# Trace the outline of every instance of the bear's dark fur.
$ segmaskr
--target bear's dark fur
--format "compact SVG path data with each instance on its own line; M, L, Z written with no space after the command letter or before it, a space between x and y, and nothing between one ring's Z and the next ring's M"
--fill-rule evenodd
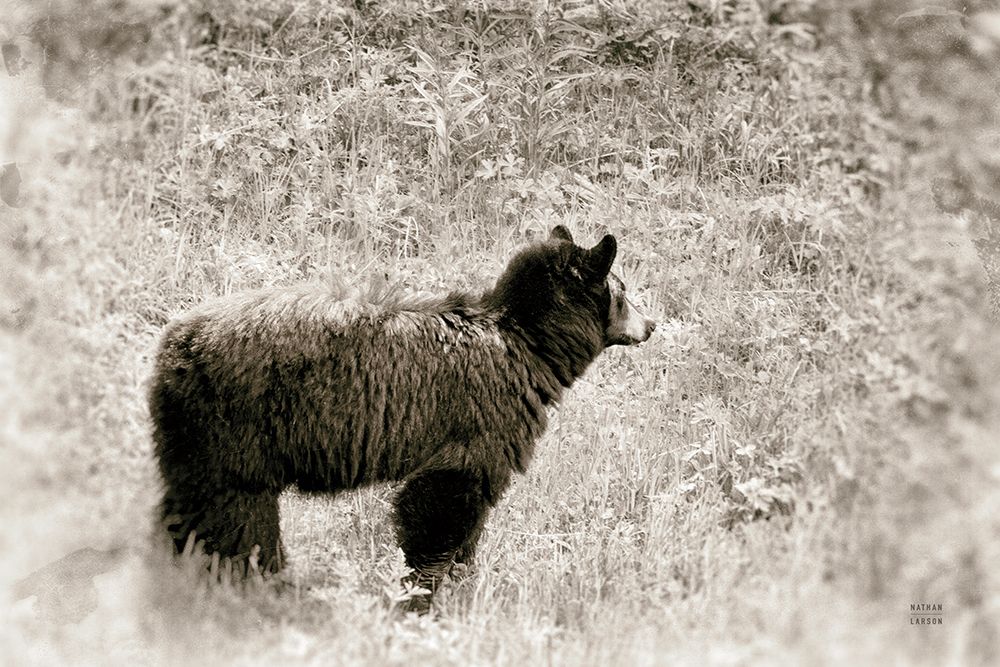
M515 256L493 289L478 298L458 293L434 300L384 299L376 303L356 303L314 286L260 291L206 305L168 325L158 356L150 394L156 457L166 486L161 513L179 550L193 530L207 551L236 560L248 558L256 546L257 565L264 571L280 570L285 559L279 529L278 496L290 484L308 492L335 492L381 481L404 481L394 503L396 533L415 582L432 591L453 563L471 559L488 509L498 501L514 472L523 472L546 425L546 411L607 345L645 341L655 326L631 308L611 270L617 243L610 234L592 249L577 247L561 225L547 241L532 245Z

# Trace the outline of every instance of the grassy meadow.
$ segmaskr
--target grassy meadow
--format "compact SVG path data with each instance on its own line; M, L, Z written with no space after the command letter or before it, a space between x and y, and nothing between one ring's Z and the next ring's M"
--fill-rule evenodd
M808 0L591 1L61 0L6 3L0 12L0 339L0 644L7 664L557 664L561 665L886 663L995 664L1000 658L1000 350L993 307L1000 184L1000 10L991 2L880 0L825 4ZM152 521L159 492L144 393L160 331L171 317L210 297L267 285L331 281L359 291L388 283L415 292L487 289L516 248L565 223L582 244L612 232L619 240L618 273L659 329L645 345L605 352L559 406L529 468L492 513L474 572L442 590L433 616L403 616L391 609L405 568L387 521L392 488L376 487L332 498L285 494L281 521L291 562L281 581L208 582L197 559L171 563ZM943 626L912 625L915 603L943 605ZM28 575L58 561L59 574L29 586Z

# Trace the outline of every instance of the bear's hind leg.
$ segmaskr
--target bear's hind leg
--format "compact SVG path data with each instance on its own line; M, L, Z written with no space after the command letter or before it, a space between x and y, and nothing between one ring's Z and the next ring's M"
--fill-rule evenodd
M488 507L483 491L483 481L480 475L468 470L445 469L422 471L409 478L396 497L394 520L398 542L405 555L407 564L414 572L403 581L429 590L432 594L412 597L404 608L408 611L425 612L429 609L432 595L442 579L449 571L456 557L461 554L471 556Z
M245 572L255 546L259 547L256 554L257 569L263 573L278 572L284 565L285 555L281 540L278 501L278 494L270 492L252 493L231 490L206 498L178 498L176 494L167 493L163 507L166 522L174 526L169 529L179 552L184 548L190 532L194 530L196 539L204 542L204 550L207 554L218 553L221 558L228 558L240 571Z

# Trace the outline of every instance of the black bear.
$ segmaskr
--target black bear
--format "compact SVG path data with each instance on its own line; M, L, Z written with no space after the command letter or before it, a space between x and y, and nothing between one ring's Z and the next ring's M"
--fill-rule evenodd
M192 530L208 551L244 564L253 553L261 571L280 570L285 559L279 528L279 494L291 484L306 492L336 492L378 482L404 482L394 500L394 528L414 583L432 592L453 564L471 561L488 509L497 503L514 472L523 472L547 421L546 411L606 346L644 342L656 327L625 298L623 282L610 272L617 250L616 238L608 234L593 248L578 247L565 227L557 226L546 241L535 243L515 255L492 289L477 297L457 292L437 300L385 297L363 304L314 286L265 290L217 301L190 312L167 326L157 358L149 397L157 461L166 487L161 513L177 548L182 550ZM426 610L431 596L412 598L414 609Z

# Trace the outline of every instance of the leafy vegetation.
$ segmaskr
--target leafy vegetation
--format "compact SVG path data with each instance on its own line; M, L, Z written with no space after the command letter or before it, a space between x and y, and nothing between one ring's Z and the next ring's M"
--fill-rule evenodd
M2 38L7 78L0 77L0 164L4 164L0 218L0 438L5 486L3 589L77 548L130 549L95 579L97 596L63 594L4 605L0 637L19 662L289 661L299 663L609 663L995 660L1000 616L997 431L998 359L979 261L992 232L990 175L996 164L997 16L984 2L961 9L881 1L826 9L808 0L669 2L389 2L57 0L10 7ZM285 582L208 583L195 557L179 568L166 561L151 522L158 493L143 393L159 331L169 317L214 294L305 280L340 282L360 291L387 283L416 291L486 288L518 245L565 223L579 240L614 232L621 246L619 273L660 327L643 347L608 351L568 395L529 469L492 515L476 572L447 588L435 618L401 618L390 609L404 568L385 519L392 489L376 488L332 499L286 494L282 519L292 563ZM910 603L943 604L944 626L910 626Z

